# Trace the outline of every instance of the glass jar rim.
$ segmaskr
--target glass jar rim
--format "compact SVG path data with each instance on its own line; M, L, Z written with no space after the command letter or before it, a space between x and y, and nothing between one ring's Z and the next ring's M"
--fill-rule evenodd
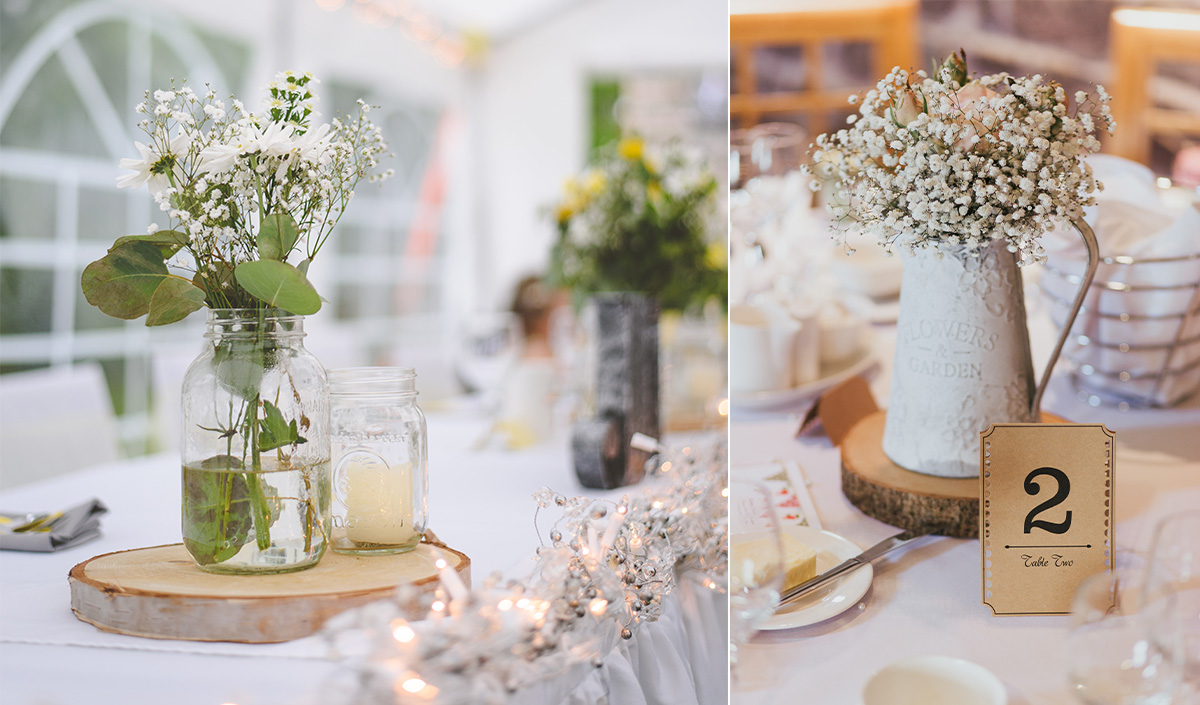
M284 340L301 340L305 337L304 326L305 316L294 314L275 308L215 308L209 310L204 337L210 340L257 340L261 339Z
M304 320L305 316L291 313L282 309L268 307L263 309L255 308L209 308L208 313L209 322L240 321L248 319L256 319L261 311L264 319L273 321L288 320L295 320L300 321Z
M414 395L418 393L415 386L416 373L413 367L364 366L360 367L341 368L327 371L331 395L382 396L399 394Z

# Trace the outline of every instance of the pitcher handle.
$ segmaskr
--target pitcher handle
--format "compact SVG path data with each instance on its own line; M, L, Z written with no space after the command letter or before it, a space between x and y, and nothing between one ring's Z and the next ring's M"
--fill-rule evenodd
M1051 376L1053 369L1068 338L1098 269L1100 262L1098 245L1094 232L1083 219L1072 219L1073 225L1084 240L1088 256L1088 264L1072 307L1063 325L1061 334L1045 368L1030 406L1032 422L1040 422L1040 408L1042 398Z

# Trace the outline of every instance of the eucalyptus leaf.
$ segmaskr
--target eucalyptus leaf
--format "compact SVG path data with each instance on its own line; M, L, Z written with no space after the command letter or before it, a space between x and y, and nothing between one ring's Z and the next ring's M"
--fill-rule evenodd
M262 344L251 340L225 340L215 345L213 363L218 382L222 387L244 400L251 400L257 397L259 393L258 387L264 373L265 357L274 353L264 349Z
M205 299L205 292L184 278L172 275L163 279L152 296L146 321L147 326L165 325L182 319L191 313L203 307Z
M271 402L263 400L264 416L260 421L260 432L258 438L259 450L263 452L277 448L307 442L305 438L300 436L297 422L294 418L290 423L285 420L281 411Z
M110 251L124 244L134 242L146 242L157 246L165 260L169 258L189 243L188 235L172 230L166 230L148 234L132 235L119 237L114 243Z
M284 260L299 238L299 229L293 217L288 213L275 212L267 215L262 220L256 242L259 253L263 260Z
M130 241L114 247L102 258L88 265L81 276L81 287L87 301L107 315L126 320L134 319L147 313L155 291L168 273L161 251L155 244L142 241Z
M188 550L198 563L205 565L222 562L236 555L247 541L253 522L249 491L244 475L236 470L241 467L241 462L233 456L221 455L206 459L194 467L183 466L183 540Z
M234 273L237 281L248 293L270 306L282 309L296 315L312 315L321 309L321 298L301 271L286 263L274 260L245 261L237 266Z

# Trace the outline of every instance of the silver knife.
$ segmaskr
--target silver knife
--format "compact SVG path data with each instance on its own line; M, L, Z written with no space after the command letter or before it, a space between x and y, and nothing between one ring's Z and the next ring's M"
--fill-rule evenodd
M821 574L782 593L777 609L848 573L872 562L878 558L927 534L927 531L906 531L886 539Z

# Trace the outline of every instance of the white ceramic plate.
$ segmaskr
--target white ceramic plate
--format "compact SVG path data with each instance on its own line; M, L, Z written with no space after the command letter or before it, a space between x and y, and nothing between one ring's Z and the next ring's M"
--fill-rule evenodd
M770 411L794 406L823 392L848 379L864 372L875 362L874 348L874 334L866 334L864 338L862 348L858 355L832 366L822 366L821 375L818 379L789 389L758 392L736 392L731 395L731 406L734 410L757 411Z
M854 606L869 589L873 576L873 569L869 564L852 572L785 607L770 618L759 628L765 630L779 630L811 625L831 618ZM819 574L862 552L862 548L850 541L835 534L805 526L784 526L783 530L812 548L817 553L816 570Z

